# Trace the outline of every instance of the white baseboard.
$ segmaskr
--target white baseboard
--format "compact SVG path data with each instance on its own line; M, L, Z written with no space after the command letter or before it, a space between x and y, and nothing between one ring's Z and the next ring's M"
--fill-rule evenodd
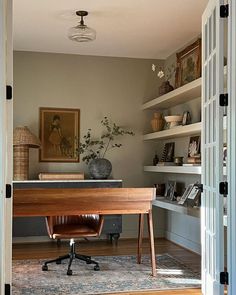
M165 235L166 239L167 239L181 246L194 252L198 254L201 254L201 244L195 242L187 239L172 232L166 231L165 230Z

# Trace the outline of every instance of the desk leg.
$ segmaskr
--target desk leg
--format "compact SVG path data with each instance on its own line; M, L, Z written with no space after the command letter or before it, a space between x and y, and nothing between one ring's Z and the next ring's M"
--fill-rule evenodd
M153 227L152 210L150 210L150 211L147 215L148 230L149 234L150 244L151 260L152 270L152 275L155 276L156 276L156 265L155 248L154 240Z
M139 214L139 225L138 242L138 248L137 263L139 264L141 263L142 247L143 232L144 222L144 214Z

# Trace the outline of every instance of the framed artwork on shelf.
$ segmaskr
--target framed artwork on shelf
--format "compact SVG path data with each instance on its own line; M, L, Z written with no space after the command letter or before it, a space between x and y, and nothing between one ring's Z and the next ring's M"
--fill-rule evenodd
M187 197L187 202L188 206L194 207L192 206L198 205L199 201L199 198L201 194L200 190L198 186L194 184Z
M200 38L197 40L192 44L188 46L183 50L176 54L177 64L175 80L175 88L177 88L186 84L200 77L201 75L201 40Z
M188 156L189 158L194 157L200 158L200 145L201 147L200 140L200 136L192 136L194 137L190 137L190 139L188 149Z
M178 202L178 204L183 205L185 204L189 194L191 191L194 185L195 184L189 184L185 190L182 196Z
M176 186L176 182L174 181L168 181L165 186L165 190L164 197L172 201L174 200L175 196Z
M161 162L173 162L174 154L175 143L173 142L169 142L164 145L163 154L162 152Z
M42 162L79 162L79 156L76 151L79 140L80 120L80 109L58 108L49 108L41 107L39 111L40 113L40 134L41 146L39 160Z

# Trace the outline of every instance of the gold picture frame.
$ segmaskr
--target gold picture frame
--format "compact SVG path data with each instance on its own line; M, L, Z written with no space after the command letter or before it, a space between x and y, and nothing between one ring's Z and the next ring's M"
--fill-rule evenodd
M50 108L42 107L39 109L40 123L40 134L41 146L39 156L39 162L79 162L79 156L76 151L79 141L80 119L80 109L60 108Z
M177 88L186 84L200 77L201 75L201 40L200 38L195 41L195 42L176 54L177 64L175 79L175 88Z

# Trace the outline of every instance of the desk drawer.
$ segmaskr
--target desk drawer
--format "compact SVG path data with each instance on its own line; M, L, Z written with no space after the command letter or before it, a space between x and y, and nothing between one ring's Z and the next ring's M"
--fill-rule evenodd
M102 233L104 234L117 233L121 233L122 231L122 215L105 215L104 218L104 223Z

